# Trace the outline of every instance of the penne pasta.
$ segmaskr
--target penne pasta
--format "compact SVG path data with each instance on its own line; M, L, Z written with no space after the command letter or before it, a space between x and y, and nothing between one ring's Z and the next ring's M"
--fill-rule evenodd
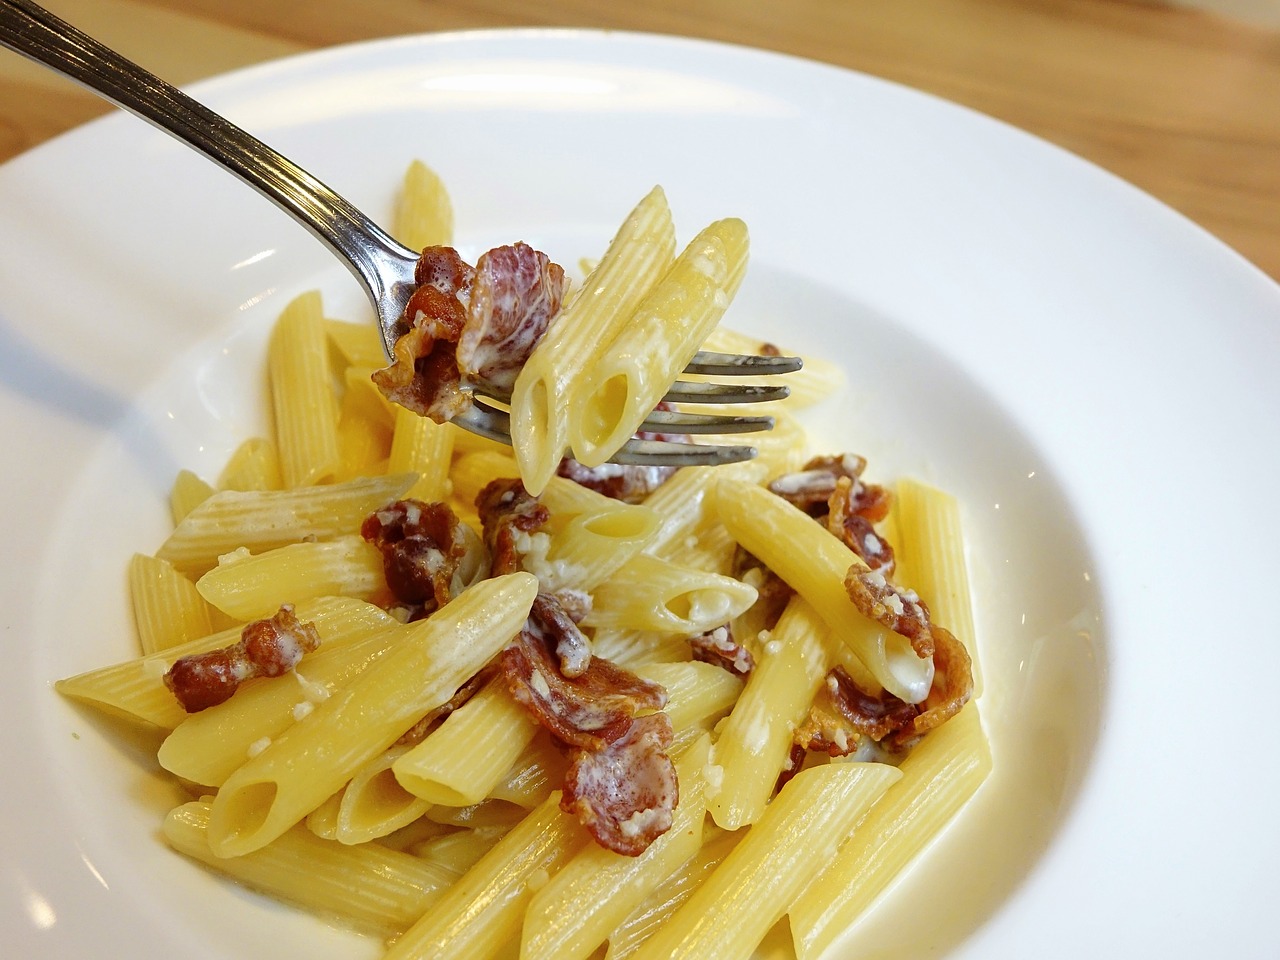
M901 778L868 814L855 839L823 869L788 910L794 944L798 960L814 960L824 954L832 942L857 919L972 797L991 770L991 757L975 703L970 703L956 717L932 732L901 763Z
M643 554L634 557L608 580L597 587L592 610L583 623L596 627L646 630L692 637L721 626L747 609L755 602L757 594L754 588L733 578L686 568Z
M328 345L319 293L311 292L296 297L283 311L273 331L268 350L269 374L282 479L285 487L292 488L323 482L333 477L340 463L337 429L338 413L332 389Z
M369 514L402 495L414 483L414 475L398 475L359 478L345 483L276 491L222 491L208 498L184 518L156 554L187 575L199 576L216 566L219 556L241 548L260 552L304 540L327 540L351 534Z
M192 510L214 494L214 488L189 470L181 470L177 475L170 494L170 510L172 519L175 525L179 524Z
M738 543L773 570L812 605L828 624L839 641L848 647L882 687L908 703L919 703L928 694L933 676L933 661L917 656L906 638L862 617L845 592L844 577L851 566L865 566L855 553L801 511L765 488L734 480L722 480L716 490L716 503L720 518Z
M163 676L178 658L224 647L240 640L241 628L235 627L203 638L110 666L96 669L56 682L55 689L63 695L89 703L102 710L128 719L145 721L164 729L173 729L188 716L163 682ZM300 620L314 624L321 637L321 643L341 643L345 637L362 634L391 620L382 610L362 602L345 598L324 598L297 605L296 614Z
M148 654L192 641L213 633L209 607L193 583L175 570L167 562L136 553L131 559L128 572L129 586L135 623L142 653Z
M194 800L175 809L164 820L163 831L166 841L177 850L253 888L304 907L326 918L339 917L354 925L385 936L403 931L440 896L456 877L453 872L416 857L373 844L350 846L319 838L303 827L295 827L267 846L251 854L228 859L214 856L208 842L210 803Z
M677 762L677 777L682 789L671 827L638 857L628 857L588 843L544 886L533 895L526 912L521 936L521 960L587 960L613 930L680 866L692 859L701 846L705 809L703 769L707 762L710 736L704 735Z
M393 235L411 250L419 251L429 246L453 244L454 219L452 203L442 180L429 166L419 160L413 160L405 173L394 211Z
M301 819L340 787L361 765L384 750L429 710L443 703L520 630L536 593L536 580L528 574L518 573L476 584L427 619L409 626L394 648L347 687L325 700L302 722L292 726L228 777L214 800L209 832L210 845L217 856L235 856L261 848Z
M900 571L897 580L914 588L930 609L933 619L951 631L969 652L972 663L975 698L981 694L982 686L980 662L977 652L959 504L951 495L915 480L903 477L896 486L894 516L897 529L897 548L908 567Z
M576 459L592 468L611 458L634 433L674 383L731 302L745 273L748 250L747 226L739 219L726 219L715 222L699 233L639 304L596 361L587 368L585 377L569 393L566 409L568 440Z
M639 960L668 960L672 957L696 957L700 960L746 959L825 863L835 856L838 846L887 788L903 775L895 768L882 764L834 763L805 770L788 782L760 820L697 890L632 956Z
M711 762L719 768L718 784L708 800L709 811L717 825L732 831L756 822L764 814L780 774L788 767L794 731L807 716L815 694L831 666L829 629L809 604L799 597L793 597L765 644L742 693L718 735Z
M283 484L279 456L276 447L270 440L261 437L248 439L238 447L219 476L217 489L245 491L282 489Z
M377 548L360 537L352 535L326 541L293 543L255 555L242 550L223 555L213 569L203 575L195 584L200 596L210 604L235 619L247 621L271 615L284 603L335 595L385 602L390 599L384 574L383 558Z
M478 960L498 956L506 944L516 941L525 910L537 883L544 883L586 842L587 834L579 824L559 809L559 792L547 799L506 834L467 871L387 952L384 960L435 960L446 956L452 960Z
M656 187L631 211L596 267L536 347L516 379L511 402L514 452L526 488L535 496L543 491L569 444L568 427L562 415L581 378L590 369L655 282L667 270L674 252L674 228L664 192Z

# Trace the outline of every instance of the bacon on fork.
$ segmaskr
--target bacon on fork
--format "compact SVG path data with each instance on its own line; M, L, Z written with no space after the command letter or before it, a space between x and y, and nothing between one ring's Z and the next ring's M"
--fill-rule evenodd
M558 313L565 289L564 270L524 242L487 251L472 269L452 247L427 247L414 270L417 288L407 303L402 322L406 330L395 343L392 365L373 374L374 382L389 399L441 424L465 411L472 404L472 390L509 390L515 376Z

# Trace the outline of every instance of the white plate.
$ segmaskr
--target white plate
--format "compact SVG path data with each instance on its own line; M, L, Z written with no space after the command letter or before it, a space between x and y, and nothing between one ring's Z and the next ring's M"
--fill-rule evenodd
M1280 927L1268 920L1277 842L1277 714L1268 701L1280 660L1269 604L1277 583L1280 289L1239 257L1157 202L1068 154L979 115L871 78L774 55L684 40L586 32L504 32L414 38L325 51L202 83L196 94L380 216L409 158L428 158L452 187L464 254L523 238L570 264L599 250L626 209L655 181L665 185L685 237L714 216L742 215L753 229L753 268L733 310L733 322L844 363L851 388L810 420L824 445L867 453L879 478L910 470L959 494L969 527L988 686L983 702L998 771L954 830L846 942L849 957L1176 957L1280 955ZM0 169L0 416L8 449L2 487L9 559L0 594L5 666L0 683L0 930L14 957L373 957L375 945L227 886L163 848L156 824L175 794L155 773L151 741L59 700L51 680L130 655L123 568L131 551L153 551L166 532L165 491L179 466L213 476L234 444L260 427L264 329L289 294L319 283L335 316L364 317L361 294L315 242L247 189L135 119L114 115L44 146Z

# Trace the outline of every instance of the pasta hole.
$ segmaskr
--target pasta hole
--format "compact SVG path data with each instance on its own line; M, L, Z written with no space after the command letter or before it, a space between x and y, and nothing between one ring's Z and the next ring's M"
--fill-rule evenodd
M233 846L249 841L264 828L270 819L278 793L278 785L273 779L248 784L232 792L226 799L218 818L226 828L224 835L226 844Z
M624 510L611 510L585 519L581 525L583 530L600 538L618 541L632 541L646 536L651 533L654 527L650 516L642 511Z
M582 434L584 439L593 446L600 446L610 441L626 413L629 396L629 378L624 374L617 374L608 378L593 391L587 402L582 421Z

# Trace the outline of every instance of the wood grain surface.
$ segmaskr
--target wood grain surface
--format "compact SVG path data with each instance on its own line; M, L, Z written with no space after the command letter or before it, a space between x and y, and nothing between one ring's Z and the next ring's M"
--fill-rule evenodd
M46 7L179 85L263 60L324 46L398 34L506 26L578 26L680 34L762 47L850 67L926 90L1013 123L1094 161L1173 206L1280 280L1280 31L1231 21L1216 15L1133 0L625 0L74 0L47 0ZM0 50L0 162L109 109L94 96L11 54Z

